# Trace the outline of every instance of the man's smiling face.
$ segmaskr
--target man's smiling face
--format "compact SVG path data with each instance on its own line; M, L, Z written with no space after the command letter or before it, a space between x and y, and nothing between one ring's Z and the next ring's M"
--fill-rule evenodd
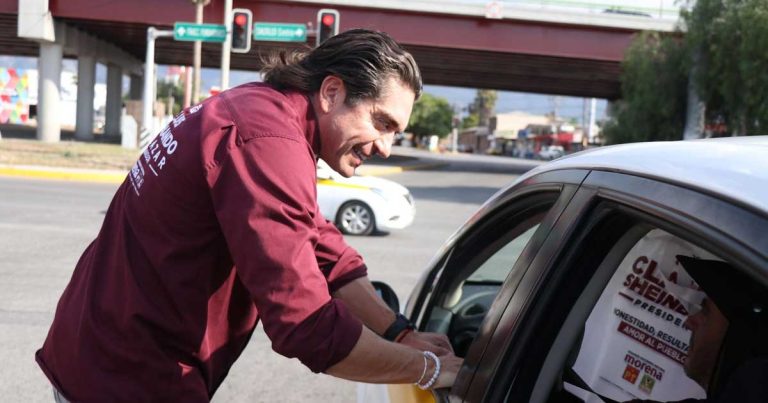
M407 125L415 99L415 92L393 76L385 80L381 94L378 99L369 99L361 100L352 105L346 104L346 89L343 82L338 77L328 76L324 81L319 92L314 97L313 101L317 115L321 141L320 157L334 170L346 177L352 176L358 166L376 153L387 159L390 153L395 133L403 131Z

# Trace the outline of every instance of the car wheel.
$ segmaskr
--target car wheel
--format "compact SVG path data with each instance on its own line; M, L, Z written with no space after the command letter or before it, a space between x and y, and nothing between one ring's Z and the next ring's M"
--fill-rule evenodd
M336 219L336 224L344 234L353 235L367 235L372 233L375 228L375 217L370 207L364 203L357 201L352 201L343 205L338 212Z

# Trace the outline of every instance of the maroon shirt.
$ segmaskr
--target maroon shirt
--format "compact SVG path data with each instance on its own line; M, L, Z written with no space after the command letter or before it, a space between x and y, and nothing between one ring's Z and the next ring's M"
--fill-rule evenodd
M81 257L57 307L55 318L43 347L36 353L37 362L57 389L71 401L208 401L248 342L259 318L277 353L298 358L313 371L321 372L346 357L361 335L362 326L340 300L330 298L330 292L352 280L367 275L362 258L346 244L337 229L322 217L317 207L315 153L319 148L319 135L313 110L308 98L300 93L280 93L262 84L251 83L232 89L183 112L151 142L118 190L108 210L100 232Z

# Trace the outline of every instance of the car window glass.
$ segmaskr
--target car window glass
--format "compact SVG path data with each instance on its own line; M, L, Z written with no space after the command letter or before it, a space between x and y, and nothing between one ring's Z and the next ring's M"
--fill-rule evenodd
M536 205L515 206L508 209L504 209L488 218L486 224L457 244L450 259L445 263L443 276L439 280L439 293L433 298L433 304L427 314L427 321L422 330L446 334L451 342L457 355L464 356L468 350L493 302L505 281L512 276L516 263L536 233L549 210L557 199L557 192L538 196Z
M471 275L467 279L468 282L503 282L509 272L538 227L538 223L505 245L489 258Z

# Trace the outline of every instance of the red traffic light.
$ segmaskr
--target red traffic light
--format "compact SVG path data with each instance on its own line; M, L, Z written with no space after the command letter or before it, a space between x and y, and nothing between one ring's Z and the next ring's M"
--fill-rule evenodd
M231 51L235 53L246 53L250 50L252 33L252 10L239 8L232 10L231 21Z
M334 24L335 20L335 16L332 14L324 14L322 17L322 24L327 26L331 26Z
M338 11L333 9L320 9L317 14L317 35L316 46L318 46L325 41L333 36L338 34L340 16Z

